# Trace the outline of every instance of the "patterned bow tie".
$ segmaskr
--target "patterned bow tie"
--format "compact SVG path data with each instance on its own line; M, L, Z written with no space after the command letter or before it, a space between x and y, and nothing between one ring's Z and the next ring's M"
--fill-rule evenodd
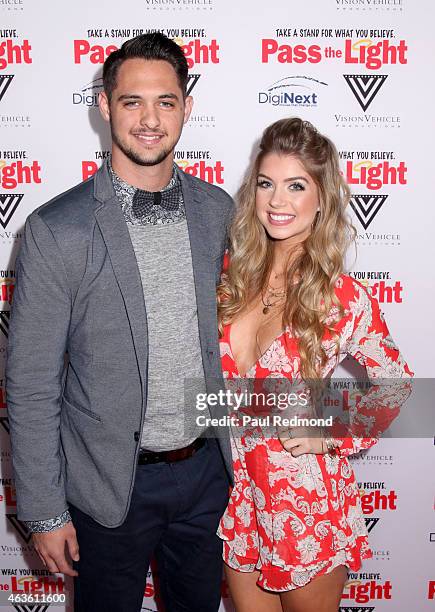
M139 219L147 216L151 214L154 206L158 206L168 211L175 211L179 209L181 194L181 186L178 180L175 185L163 191L151 192L139 189L137 189L133 197L132 207L132 211L135 217Z

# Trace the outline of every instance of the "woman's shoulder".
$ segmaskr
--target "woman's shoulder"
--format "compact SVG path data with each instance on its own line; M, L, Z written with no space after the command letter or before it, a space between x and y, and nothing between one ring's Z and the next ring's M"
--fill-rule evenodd
M335 284L335 294L340 303L347 312L352 311L360 311L366 309L371 309L374 301L375 301L371 294L370 287L365 285L348 274L341 274Z
M344 273L340 275L335 284L335 292L337 296L342 299L351 299L360 298L364 299L367 297L371 298L369 286L365 285L351 276Z

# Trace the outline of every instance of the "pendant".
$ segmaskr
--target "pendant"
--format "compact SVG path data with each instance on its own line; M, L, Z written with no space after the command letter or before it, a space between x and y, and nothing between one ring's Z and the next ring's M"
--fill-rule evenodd
M263 309L263 311L262 311L264 315L268 314L269 310L269 306L265 306Z

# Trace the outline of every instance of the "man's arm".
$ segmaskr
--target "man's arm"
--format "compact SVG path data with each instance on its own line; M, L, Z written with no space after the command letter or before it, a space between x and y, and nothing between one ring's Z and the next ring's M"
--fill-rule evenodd
M6 387L12 451L12 458L17 496L18 519L25 521L38 521L63 515L67 509L60 455L60 408L62 389L62 377L71 311L71 295L60 250L51 231L37 213L33 213L26 222L22 244L16 264L16 284L10 322L6 376ZM64 556L65 538L63 544L50 554L50 558L58 558L57 571L65 571ZM74 528L71 523L40 537L58 540L65 529L69 539ZM52 565L47 559L45 564Z

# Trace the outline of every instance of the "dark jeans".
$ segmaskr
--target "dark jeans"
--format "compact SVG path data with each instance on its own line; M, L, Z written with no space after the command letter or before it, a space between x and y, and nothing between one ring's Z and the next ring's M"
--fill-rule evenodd
M74 580L75 593L74 612L140 612L146 581L146 574L152 555L157 562L160 591L166 612L215 612L219 608L222 571L222 543L216 535L219 520L225 509L228 500L229 484L221 456L215 440L207 440L206 444L190 458L171 464L162 463L138 466L130 508L124 523L116 528L105 528L71 504L70 510L78 538L80 559L74 566L80 576Z

